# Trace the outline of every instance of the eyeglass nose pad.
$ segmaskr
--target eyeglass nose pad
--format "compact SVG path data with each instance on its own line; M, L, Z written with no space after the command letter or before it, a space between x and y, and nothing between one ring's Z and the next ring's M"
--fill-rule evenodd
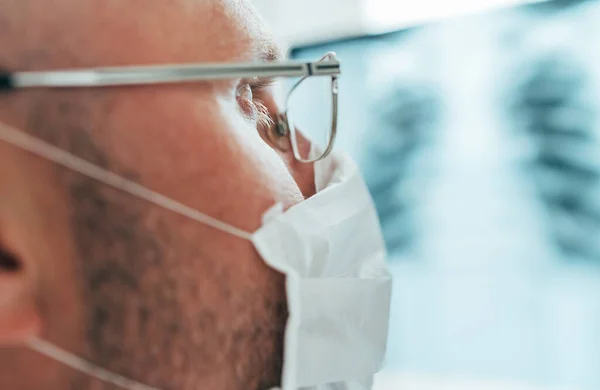
M276 120L269 130L268 135L270 141L279 149L284 152L290 151L291 146L290 131L288 123L287 116L285 113L277 114Z
M320 61L322 61L335 60L337 56L335 52L331 51L329 52L328 52L322 57Z

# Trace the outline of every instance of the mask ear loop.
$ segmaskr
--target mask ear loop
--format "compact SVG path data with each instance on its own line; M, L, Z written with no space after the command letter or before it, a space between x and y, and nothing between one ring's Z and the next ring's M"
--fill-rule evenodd
M124 389L133 390L162 390L157 388L145 385L111 372L93 364L53 345L45 341L35 338L28 341L29 348L43 355L59 362L78 371L103 381L114 385Z
M137 183L94 165L83 159L18 130L11 128L4 124L0 124L0 140L4 141L29 152L112 187L176 213L224 232L246 240L251 240L253 234L225 223L198 211L173 199L149 189Z
M162 390L155 387L145 385L109 371L59 348L54 345L43 340L34 338L28 341L29 348L38 353L61 363L80 372L95 378L114 385L124 389L133 390ZM268 390L281 390L278 386Z

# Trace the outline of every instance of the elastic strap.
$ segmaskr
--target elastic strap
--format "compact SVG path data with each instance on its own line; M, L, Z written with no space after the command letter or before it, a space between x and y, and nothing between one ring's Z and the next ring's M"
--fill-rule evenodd
M11 128L4 124L0 124L0 140L1 140L88 177L159 206L181 215L219 230L247 240L251 240L252 234L246 231L227 224L161 194L151 190L137 183L101 168L85 160L16 129Z

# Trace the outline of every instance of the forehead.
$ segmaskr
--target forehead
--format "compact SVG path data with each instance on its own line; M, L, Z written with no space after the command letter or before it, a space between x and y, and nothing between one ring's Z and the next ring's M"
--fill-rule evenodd
M181 0L164 2L159 0L155 2L154 7L143 8L146 18L144 25L140 27L148 34L153 36L153 40L148 43L156 50L171 50L172 47L185 49L179 53L170 53L174 55L182 55L184 51L188 53L198 61L235 61L250 60L264 52L271 45L272 39L263 22L249 2L244 0Z
M271 34L267 29L263 21L249 2L245 0L183 0L186 5L183 10L191 19L190 30L192 45L199 45L195 49L201 51L203 56L213 57L213 59L225 60L229 59L240 60L249 60L257 58L271 60L278 56L278 49L274 42Z
M272 36L252 6L245 0L140 0L136 1L108 0L77 1L67 0L56 0L52 11L39 12L39 1L24 0L21 4L23 19L14 22L23 27L23 40L21 48L27 52L27 48L39 52L40 47L52 48L51 52L44 56L46 61L35 61L38 65L56 67L83 67L140 64L249 61L258 58L273 57L274 48Z

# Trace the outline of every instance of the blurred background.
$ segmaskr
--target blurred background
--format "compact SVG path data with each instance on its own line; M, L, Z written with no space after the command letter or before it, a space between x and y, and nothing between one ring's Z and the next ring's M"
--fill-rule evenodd
M337 149L350 153L359 163L377 205L390 255L389 263L395 279L388 353L383 372L377 376L376 389L436 390L455 389L509 390L600 389L600 1L559 0L531 3L501 0L422 0L418 2L374 0L254 0L276 32L289 46L292 58L313 60L332 50L344 61L340 86L340 131ZM305 131L319 127L327 108L308 88L296 96Z

